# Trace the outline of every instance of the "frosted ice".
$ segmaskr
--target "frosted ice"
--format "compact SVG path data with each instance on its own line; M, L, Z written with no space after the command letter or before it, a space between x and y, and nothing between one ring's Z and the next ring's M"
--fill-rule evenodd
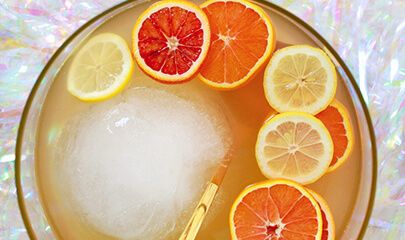
M183 213L192 209L200 195L206 182L212 174L217 163L226 153L229 147L226 122L223 115L208 108L165 91L149 88L137 88L128 90L123 94L110 101L97 104L89 111L79 116L65 129L68 143L63 161L66 179L69 186L68 190L77 211L93 227L106 234L123 239L165 239L175 228Z

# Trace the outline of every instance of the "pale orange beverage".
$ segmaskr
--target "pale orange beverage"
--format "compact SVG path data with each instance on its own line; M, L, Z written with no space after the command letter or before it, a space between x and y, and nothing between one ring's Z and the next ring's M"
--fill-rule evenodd
M169 86L157 83L142 73L136 66L130 87L146 86L153 88L166 89L179 94L186 90L192 95L204 97L207 102L217 103L226 115L232 130L233 142L232 149L233 153L229 169L219 192L197 238L203 240L216 239L221 240L230 239L228 220L230 208L234 200L243 188L253 183L267 179L260 172L255 157L254 150L258 131L268 116L275 113L270 107L264 96L262 84L263 80L262 70L249 84L239 89L223 92L211 88L202 83L198 78L187 83L174 86ZM60 239L95 239L100 240L113 238L105 235L81 221L72 208L63 191L65 182L61 181L58 175L59 171L57 163L55 141L58 131L63 127L67 120L88 109L92 105L98 103L85 103L78 100L68 93L66 87L66 74L71 61L71 57L64 65L56 77L47 97L43 107L39 129L36 168L40 196L49 222L54 233ZM350 113L354 136L354 147L349 159L337 170L327 174L315 183L308 186L323 196L329 204L335 220L337 239L341 237L351 217L357 197L360 179L361 165L360 138L353 105L349 94L342 80L339 78L336 98L346 106ZM132 30L137 16L151 4L145 3L134 7L110 19L104 23L93 33L89 37L102 32L112 32L122 36L130 46ZM281 16L271 11L266 10L271 18L277 32L277 40L291 44L303 44L316 45L304 32ZM181 231L190 216L185 214L183 220L176 226L177 232ZM179 235L169 236L169 239L177 239Z

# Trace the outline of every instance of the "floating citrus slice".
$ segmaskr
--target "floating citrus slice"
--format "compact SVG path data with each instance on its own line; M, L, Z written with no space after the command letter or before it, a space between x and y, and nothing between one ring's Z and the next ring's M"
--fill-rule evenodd
M233 240L240 240L244 239L255 240L294 240L298 239L317 240L321 240L322 228L322 217L320 209L317 203L309 193L301 186L293 182L285 180L276 180L255 184L242 191L233 204L230 214L230 224L231 236Z
M220 89L231 89L240 86L251 78L268 60L275 47L275 34L273 26L267 14L259 7L248 1L240 0L223 1L219 0L210 0L203 3L201 7L207 15L211 26L211 46L206 59L200 71L200 77L207 85Z
M130 51L124 39L115 34L109 33L103 33L91 38L78 52L74 58L68 72L67 85L67 89L71 94L84 101L96 101L108 98L118 93L123 89L130 79L133 69L133 62Z
M336 100L334 100L326 109L316 115L317 118L321 120L329 131L333 141L334 147L334 154L331 162L328 171L332 171L340 166L345 162L349 155L352 149L353 145L353 138L352 127L349 119L349 115L347 110L343 104Z
M320 49L305 45L296 45L283 48L277 51L273 56L265 71L264 82L265 95L270 105L279 112L296 111L301 111L313 114L316 114L325 109L333 99L335 95L337 82L337 77L335 67L327 55Z
M309 189L307 189L307 190L317 202L319 205L321 211L322 217L322 240L334 240L335 238L335 225L332 214L328 205L326 201L320 195Z
M256 146L256 157L261 171L267 178L280 178L293 180L302 184L312 183L321 177L327 171L333 155L333 143L330 135L328 131L321 121L310 114L290 112L279 114L267 121L261 128L258 135Z
M197 6L190 2L175 0L158 1L148 8L138 19L133 30L133 52L135 59L139 66L146 74L159 81L167 83L177 83L189 80L196 74L207 54L210 42L210 31L208 19L204 12Z

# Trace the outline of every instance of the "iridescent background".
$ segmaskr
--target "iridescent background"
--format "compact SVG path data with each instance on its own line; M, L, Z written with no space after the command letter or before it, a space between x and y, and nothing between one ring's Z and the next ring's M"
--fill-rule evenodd
M307 0L301 1L281 0L273 2L289 10L310 24L329 41L340 54L356 78L371 113L377 139L379 165L378 166L378 182L375 206L365 239L405 239L405 143L405 103L405 0L388 1L384 0ZM19 120L25 101L34 82L47 61L56 50L73 31L100 12L122 1L118 0L0 0L0 239L8 240L19 239L28 239L18 208L14 180L14 151Z

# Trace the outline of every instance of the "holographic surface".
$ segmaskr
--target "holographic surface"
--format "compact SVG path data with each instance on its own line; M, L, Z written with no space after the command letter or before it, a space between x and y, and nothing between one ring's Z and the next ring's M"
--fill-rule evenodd
M377 191L373 214L364 239L405 239L405 147L402 143L405 139L405 20L403 16L405 1L365 0L342 0L338 1L312 0L297 1L289 0L278 0L273 2L285 8L304 20L312 26L332 44L349 67L357 81L370 110L376 135L379 162ZM26 98L37 77L49 58L70 34L93 16L122 1L80 0L1 0L0 5L0 239L28 239L21 218L16 198L16 191L14 181L14 149L19 120Z

